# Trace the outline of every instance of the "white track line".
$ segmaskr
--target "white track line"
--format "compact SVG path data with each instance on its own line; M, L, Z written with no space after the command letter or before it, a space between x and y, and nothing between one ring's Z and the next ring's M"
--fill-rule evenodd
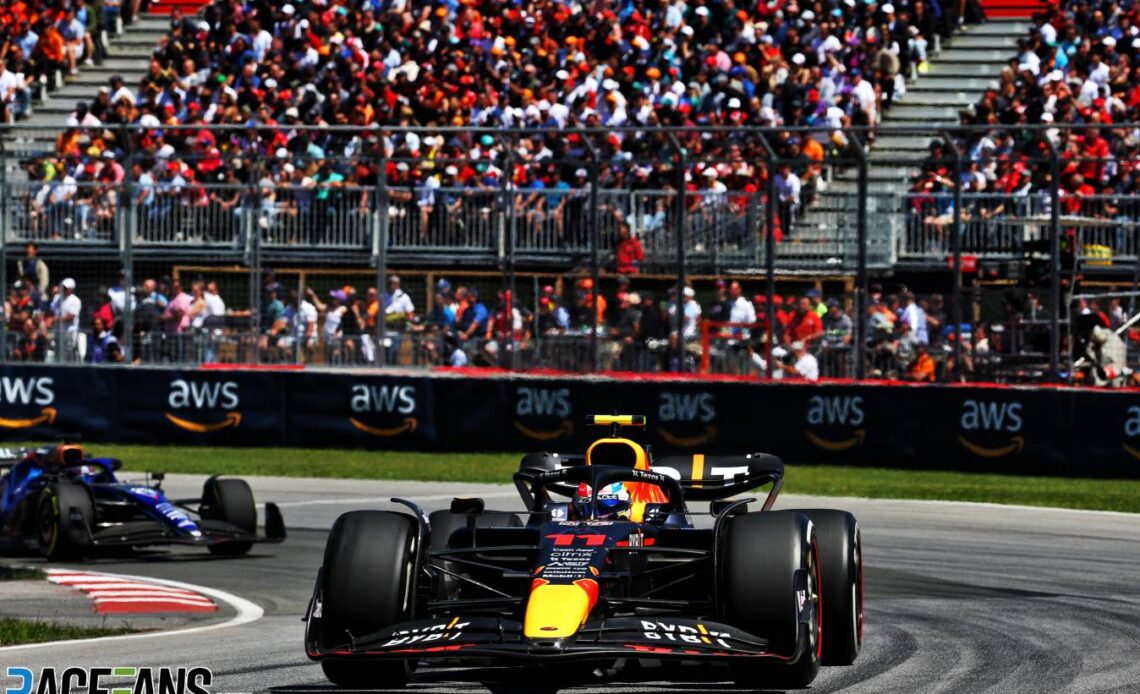
M838 502L845 500L853 500L863 502L876 502L924 505L942 505L999 510L1009 509L1018 511L1051 512L1059 512L1069 514L1087 514L1136 519L1140 514L1132 512L1086 509L1079 509L1059 507L972 501L928 499L916 499L877 497L831 496L819 495L799 494L788 491L787 498L798 497L816 499L826 499Z
M208 605L212 607L215 605L210 598L205 597L196 599L192 599L185 597L167 597L160 595L154 595L149 597L99 597L95 598L95 603L111 603L115 604L124 603L158 603L176 605Z
M284 502L277 503L278 508L285 508L305 506L333 505L342 504L374 504L379 503L390 504L391 495L387 496L381 496L350 498L334 498ZM426 501L441 501L456 498L457 494L439 494L434 495L406 497L413 501L419 502ZM519 494L515 491L509 492L495 492L477 495L481 498L517 498Z
M199 633L247 624L258 620L264 616L264 610L253 602L224 591L177 581L138 576L115 574L100 574L126 581L144 581L192 591L211 597L232 607L236 613L234 617L224 622L214 624L157 632L152 632L84 639L79 639L20 645L0 648L0 654L24 650L94 643L105 643L126 640L156 638Z

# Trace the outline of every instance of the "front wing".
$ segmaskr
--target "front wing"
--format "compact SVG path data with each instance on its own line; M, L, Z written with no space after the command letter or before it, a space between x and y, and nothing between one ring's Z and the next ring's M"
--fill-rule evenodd
M455 617L410 622L357 638L350 638L341 646L324 650L311 638L307 644L308 656L313 659L339 658L388 659L475 658L523 661L580 660L603 658L636 658L710 660L738 657L761 658L786 661L787 657L768 652L766 640L724 624L702 620L668 617L621 617L587 622L572 638L545 640L524 637L521 622L490 617L463 618Z
M217 520L199 520L196 524L201 534L195 536L179 530L174 526L154 519L124 522L92 530L88 529L82 516L72 508L73 515L70 520L77 532L88 532L91 546L101 547L160 545L177 545L204 546L227 542L278 543L284 541L287 533L279 510L274 503L266 503L265 535L251 533L226 522Z

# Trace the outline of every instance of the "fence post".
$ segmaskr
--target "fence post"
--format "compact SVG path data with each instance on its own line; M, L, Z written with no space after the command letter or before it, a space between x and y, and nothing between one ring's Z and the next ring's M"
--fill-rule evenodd
M951 233L952 267L952 295L951 318L953 324L954 346L954 367L950 375L955 382L959 381L964 373L962 366L962 340L961 325L962 321L961 300L961 264L962 202L961 192L962 166L962 155L950 131L944 131L947 147L954 158L953 167L954 172L953 189L953 220Z
M600 280L600 241L599 160L597 151L588 135L582 138L591 158L590 175L590 235L589 239L591 263L592 295L592 309L590 342L591 356L591 372L596 373L601 370L600 356L599 325L597 311Z
M859 152L858 169L856 226L857 244L857 259L855 297L856 326L855 359L855 378L862 381L866 375L867 315L868 276L867 271L867 226L868 166L867 155L862 143L856 134L852 132L851 136L858 146L853 148Z
M260 364L262 359L260 344L262 334L261 317L262 291L261 286L261 260L260 255L262 235L261 228L261 193L258 184L260 177L260 164L254 165L253 162L261 162L260 158L250 151L247 163L254 169L250 178L247 199L246 213L249 232L250 290L250 325L253 341L253 363ZM254 146L251 141L250 147Z
M1046 136L1050 157L1050 168L1051 172L1050 191L1051 202L1050 209L1050 301L1051 305L1050 320L1050 380L1058 380L1060 371L1060 317L1063 309L1061 295L1061 283L1060 238L1061 234L1060 213L1060 156L1053 142Z
M776 251L775 228L776 224L777 194L775 182L776 155L766 137L762 134L759 139L765 150L765 164L767 168L766 185L765 225L766 229L765 240L766 316L765 377L769 379L773 377L774 368L772 351L774 346L776 317L775 304L775 269Z
M378 298L380 305L377 312L376 343L375 353L377 366L382 368L386 363L386 307L384 301L385 278L387 270L388 221L388 206L386 182L387 152L382 149L379 161L376 184L376 211L373 215L372 254L376 270L376 283Z
M504 186L507 192L506 205L508 209L509 219L505 264L505 273L506 287L504 293L505 315L507 326L507 344L499 347L508 351L511 371L517 369L518 362L513 327L513 308L515 300L515 244L518 231L514 204L515 198L521 194L514 181L514 155L509 141L505 141L503 150L507 166L504 177Z
M7 184L7 153L3 139L0 139L0 192L0 245L0 287L8 287L7 276L7 248L9 240L10 223L9 200L11 193ZM7 323L6 317L0 317L0 360L0 364L9 360L9 352L6 333Z
M678 336L677 359L677 371L683 371L685 358L684 315L685 264L686 256L685 250L686 194L686 153L673 132L668 132L668 139L675 152L675 173L677 189L676 233L677 271L675 304L676 310L676 328Z
M134 359L133 310L135 300L133 266L133 253L134 231L129 222L133 217L133 196L131 192L133 186L132 163L128 161L123 181L124 193L120 197L119 213L115 223L115 232L119 235L122 266L125 273L125 288L126 294L124 308L122 342L122 353L125 361L129 363ZM125 225L124 218L128 221Z

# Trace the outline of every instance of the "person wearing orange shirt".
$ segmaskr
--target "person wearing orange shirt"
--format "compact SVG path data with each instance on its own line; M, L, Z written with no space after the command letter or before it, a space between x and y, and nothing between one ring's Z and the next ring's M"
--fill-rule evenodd
M53 24L49 24L44 30L36 46L36 51L39 55L37 61L40 65L44 73L49 73L69 67L66 57L69 55L67 51L64 38L58 29Z
M908 367L907 376L908 380L929 383L934 382L936 378L936 370L934 360L930 355L926 345L919 343L916 348L916 354L914 359Z

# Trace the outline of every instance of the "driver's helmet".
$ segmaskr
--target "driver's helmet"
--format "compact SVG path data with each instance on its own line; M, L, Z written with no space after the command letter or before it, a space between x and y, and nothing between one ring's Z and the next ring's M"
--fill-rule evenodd
M596 504L591 508L592 496L592 489L589 484L582 482L578 487L574 497L573 504L574 518L579 519L599 519L603 520L619 518L628 518L631 505L629 492L623 483L617 482L605 486L598 491Z
M76 479L85 483L94 483L97 476L101 470L98 466L88 465L84 464L73 468L74 472L73 474Z

